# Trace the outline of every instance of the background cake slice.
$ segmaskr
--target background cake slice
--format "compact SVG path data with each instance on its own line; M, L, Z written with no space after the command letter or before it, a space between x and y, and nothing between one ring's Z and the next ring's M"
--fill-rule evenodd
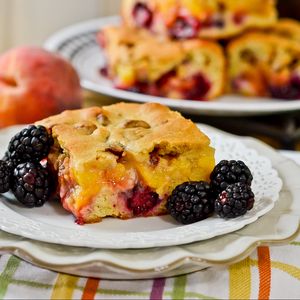
M146 29L153 33L171 37L177 39L184 39L197 37L215 39L228 38L238 34L249 28L265 28L275 24L277 18L277 14L274 0L252 0L250 1L242 0L143 0L123 0L122 5L122 13L124 24L129 27L142 28Z
M293 40L276 35L278 34L256 32L254 33L247 33L236 39L230 42L227 49L229 69L228 71L229 89L230 92L250 96L262 96L283 99L300 99L300 44Z
M142 105L122 103L101 108L96 107L72 111L67 111L59 115L43 120L39 124L43 125L52 133L55 143L49 156L49 160L58 175L59 192L64 208L72 212L79 223L99 222L102 218L110 216L126 219L138 216L154 216L166 213L166 200L176 186L186 181L208 180L214 165L214 151L210 146L210 140L190 121L185 119L178 113L171 111L167 108L158 104L146 104Z
M300 22L296 20L290 19L279 19L275 26L270 29L269 32L290 40L293 40L300 43Z
M216 42L198 40L198 39L183 41L173 41L165 38L155 37L144 30L138 30L116 26L104 28L98 35L99 44L104 48L104 52L107 60L106 72L108 76L113 82L115 86L119 88L152 95L172 98L196 100L207 100L215 98L223 92L225 67L225 60L222 48Z

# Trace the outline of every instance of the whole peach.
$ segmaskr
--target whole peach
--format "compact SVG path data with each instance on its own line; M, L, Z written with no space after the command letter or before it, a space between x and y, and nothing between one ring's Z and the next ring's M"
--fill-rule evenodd
M80 108L82 103L82 96L79 78L75 70L69 62L57 55L36 47L20 47L11 50L0 56L0 127L16 124L32 123L39 120L67 109L73 109Z

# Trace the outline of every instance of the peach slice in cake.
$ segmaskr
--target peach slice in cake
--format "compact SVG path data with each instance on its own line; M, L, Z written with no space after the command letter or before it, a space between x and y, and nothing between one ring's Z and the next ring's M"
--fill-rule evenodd
M225 64L225 59L222 47L214 42L195 39L183 41L174 41L167 39L156 37L141 29L139 30L115 26L109 26L101 30L98 35L98 41L104 50L106 58L106 74L113 82L117 88L123 89L150 95L180 99L201 100L211 100L222 94L224 86Z
M55 143L49 155L49 161L58 174L58 188L63 207L73 213L79 223L91 223L100 221L104 217L115 217L125 219L141 216L154 216L166 213L166 200L176 186L186 181L208 180L215 163L214 158L214 149L210 147L210 139L200 131L194 123L182 117L179 113L173 112L163 105L149 103L144 105L121 103L101 108L95 107L72 111L67 111L39 122L51 132Z

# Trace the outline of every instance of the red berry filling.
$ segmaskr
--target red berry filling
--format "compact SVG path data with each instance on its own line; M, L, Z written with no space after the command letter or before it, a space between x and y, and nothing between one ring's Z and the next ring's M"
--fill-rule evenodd
M153 19L153 14L146 4L140 2L136 4L133 10L133 16L137 25L140 27L148 28L151 27Z
M157 193L153 192L148 188L136 187L133 191L132 197L130 197L127 201L127 205L130 210L132 210L134 215L136 216L145 215L155 207L159 202L159 197Z
M209 91L211 87L211 83L201 74L200 73L193 76L187 80L186 85L182 87L182 92L186 99L195 100L203 100Z
M177 18L170 29L170 34L173 38L180 39L193 38L197 37L200 27L200 22L195 18L190 16L188 17L184 17L182 16Z
M273 85L272 84L269 88L270 93L273 98L283 99L290 100L300 99L300 77L296 75L294 75L287 84L277 86Z
M101 67L99 71L100 71L100 74L104 77L108 77L109 73L108 68L107 66L103 66L105 67Z
M127 88L117 87L119 88L127 90L138 93L164 97L168 96L170 91L176 91L182 95L182 97L191 100L204 100L207 94L211 88L211 83L200 73L194 75L188 78L180 80L177 80L176 73L176 71L172 70L164 75L158 80L154 83L140 82L136 82L134 86ZM176 82L176 84L172 84L173 78Z
M244 21L246 17L245 13L243 12L238 12L234 14L233 17L233 22L237 25L241 25Z

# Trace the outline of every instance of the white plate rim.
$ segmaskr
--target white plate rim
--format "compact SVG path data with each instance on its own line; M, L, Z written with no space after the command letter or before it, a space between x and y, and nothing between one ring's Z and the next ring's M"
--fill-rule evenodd
M196 114L201 114L205 113L211 115L251 115L270 114L295 111L300 109L300 100L278 100L263 98L248 97L250 98L233 95L227 95L219 98L220 101L202 101L180 100L144 95L127 91L120 90L110 86L100 85L81 77L81 84L84 89L99 93L105 95L130 101L139 102L155 102L160 103L187 113ZM94 31L98 30L102 27L111 24L118 24L121 19L117 16L110 16L101 18L89 20L72 25L60 30L49 37L44 44L44 48L50 51L59 52L59 47L70 38L90 31ZM72 62L71 57L67 57Z
M166 247L175 245L192 243L197 241L209 239L236 231L254 222L273 208L278 198L282 185L281 180L276 173L276 193L270 201L253 215L248 214L236 220L231 220L225 221L220 219L215 222L224 224L224 228L217 227L215 230L211 230L201 221L199 229L196 224L176 227L176 234L174 233L175 228L155 231L137 233L131 232L126 233L118 232L113 234L101 231L97 235L92 231L76 231L76 235L71 228L60 227L39 221L33 220L19 213L12 208L4 201L0 201L0 214L2 218L0 225L0 229L9 233L44 242L66 245L70 246L118 249L130 248L134 249L139 248ZM222 138L238 145L244 146L239 138L230 138L219 131L218 134ZM261 157L255 150L251 149L257 158ZM270 165L270 169L274 169L268 159L263 157ZM23 127L15 126L11 130L18 130ZM212 133L218 130L213 129L208 129ZM2 131L8 134L9 128ZM205 129L205 124L200 126ZM202 235L199 236L200 231Z
M175 246L164 248L157 248L156 251L160 256L161 251L166 251L169 255L180 250L181 255L177 254L172 258L166 260L160 265L154 265L150 268L145 267L136 268L134 263L131 268L126 267L127 264L122 262L131 257L137 261L139 257L136 250L125 250L128 256L124 256L124 250L100 250L86 249L84 254L80 255L80 261L69 251L70 247L59 246L61 251L73 261L73 263L59 261L60 255L55 255L48 251L45 254L45 249L50 250L56 247L55 245L42 243L5 233L1 232L0 247L0 252L13 254L38 266L49 269L81 276L94 276L95 278L118 279L131 279L154 278L166 277L185 274L189 272L198 271L211 266L222 266L234 263L241 260L250 254L258 246L266 245L266 246L289 243L299 234L300 204L296 201L296 197L300 190L293 180L294 172L300 173L300 168L296 163L276 152L268 146L263 143L251 138L247 138L243 140L249 145L264 152L264 154L269 156L284 180L285 184L282 193L286 192L292 195L292 202L288 208L272 211L268 214L262 217L261 220L269 220L274 223L274 215L294 217L291 223L280 224L278 219L274 224L274 229L275 235L270 234L258 235L258 224L252 224L252 230L249 232L241 230L229 236L235 235L240 242L246 247L242 248L236 248L234 253L229 253L226 260L219 260L222 255L230 245L230 240L226 242L226 236L221 236L214 240L219 243L224 240L222 252L213 254L209 260L206 255L201 254L201 249L205 244L215 241L206 241L193 244L194 250L192 252L185 248L190 245ZM146 252L145 259L151 260L152 249L142 249ZM282 234L284 227L290 227L291 231L284 236ZM119 262L115 257L118 253L121 258ZM293 176L289 170L293 170ZM94 256L92 259L91 254L92 252Z

